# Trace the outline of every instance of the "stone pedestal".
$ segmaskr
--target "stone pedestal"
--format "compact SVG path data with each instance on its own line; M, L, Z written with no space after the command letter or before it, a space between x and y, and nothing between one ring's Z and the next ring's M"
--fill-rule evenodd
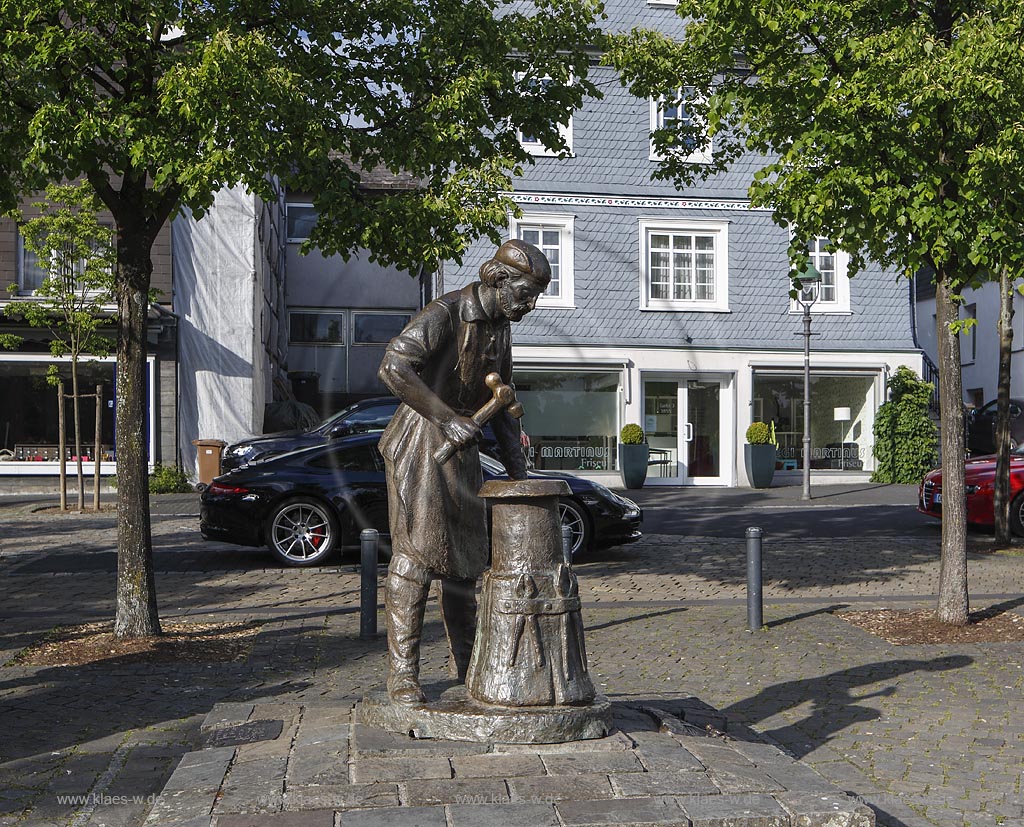
M521 481L488 481L479 492L492 506L492 567L484 575L477 619L477 633L465 686L449 691L437 701L410 706L393 703L386 693L370 693L356 709L360 722L421 738L516 743L555 743L604 737L611 730L611 714L608 699L597 695L588 672L577 580L562 550L558 498L571 492L562 480L525 480Z

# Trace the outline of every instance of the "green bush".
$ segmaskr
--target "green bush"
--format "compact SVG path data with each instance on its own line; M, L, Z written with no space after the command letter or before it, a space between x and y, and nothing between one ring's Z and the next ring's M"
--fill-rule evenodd
M748 428L746 432L746 439L749 444L773 444L772 428L767 423L755 421Z
M148 481L148 486L150 494L179 493L186 493L191 492L193 488L184 471L178 466L166 466L156 463Z
M620 436L620 440L621 444L641 444L645 442L645 435L643 429L637 424L631 423L626 425L621 429Z
M873 453L876 460L876 469L870 478L873 483L918 484L937 463L937 428L929 416L928 408L934 385L921 379L907 366L900 366L888 381L889 400L878 409L874 424L874 444Z

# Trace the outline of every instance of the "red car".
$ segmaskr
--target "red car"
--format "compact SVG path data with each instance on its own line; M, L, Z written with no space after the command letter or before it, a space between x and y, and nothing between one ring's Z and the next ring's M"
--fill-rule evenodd
M989 526L994 525L994 486L996 463L996 455L987 455L967 460L965 466L966 512L967 523ZM1010 514L1010 530L1018 536L1024 536L1024 445L1011 451L1010 484L1011 499ZM920 487L918 511L941 519L942 513L942 469L936 469L926 475Z

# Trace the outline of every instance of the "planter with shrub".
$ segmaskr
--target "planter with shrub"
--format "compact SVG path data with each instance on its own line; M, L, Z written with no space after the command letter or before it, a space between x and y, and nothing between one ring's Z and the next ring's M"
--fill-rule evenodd
M754 488L766 488L771 485L774 475L776 463L776 442L774 438L774 428L765 422L753 422L746 431L746 437L747 443L744 447L744 458L747 477Z
M620 433L619 456L619 465L624 485L628 489L639 489L643 487L646 479L649 459L649 446L646 442L644 431L636 424L631 423L624 426Z

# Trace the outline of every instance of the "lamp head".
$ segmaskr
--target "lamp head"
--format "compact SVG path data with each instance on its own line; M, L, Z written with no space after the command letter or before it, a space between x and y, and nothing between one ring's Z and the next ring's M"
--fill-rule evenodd
M807 263L806 268L798 274L794 280L799 286L797 293L797 301L803 306L808 308L816 302L819 296L819 291L823 278L820 272L811 263Z

